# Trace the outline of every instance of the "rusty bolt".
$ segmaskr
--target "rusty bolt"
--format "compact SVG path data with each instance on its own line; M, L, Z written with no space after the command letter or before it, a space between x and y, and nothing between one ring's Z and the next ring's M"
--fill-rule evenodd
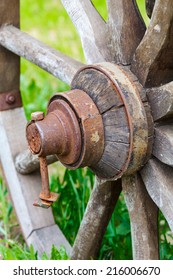
M31 120L35 121L39 121L44 119L44 112L34 112L32 113L31 114Z
M42 184L42 188L41 192L39 196L39 199L35 200L33 205L36 206L44 208L49 208L52 204L52 203L56 201L58 197L58 194L51 192L50 193L49 182L48 171L46 157L40 157L40 168Z
M12 94L8 94L6 97L6 103L10 105L14 104L16 100L16 97Z

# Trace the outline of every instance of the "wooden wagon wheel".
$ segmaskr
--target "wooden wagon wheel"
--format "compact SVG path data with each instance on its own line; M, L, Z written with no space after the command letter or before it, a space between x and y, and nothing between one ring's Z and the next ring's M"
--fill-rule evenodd
M61 0L79 32L87 62L92 65L83 66L79 63L46 46L18 29L18 8L19 0L13 0L14 9L9 13L8 6L12 1L3 0L1 6L1 24L11 24L15 25L2 25L0 31L0 44L10 51L31 61L71 85L72 91L57 94L49 101L47 117L43 118L42 114L34 114L32 120L27 127L27 137L29 145L33 153L41 157L41 170L44 177L43 187L47 190L45 156L52 154L57 154L60 161L68 167L74 169L80 166L89 166L96 174L95 186L92 193L71 254L71 259L87 259L96 257L106 228L121 191L123 191L130 216L134 259L158 259L158 208L162 211L172 231L173 229L172 211L173 192L172 188L173 176L172 170L173 162L173 135L172 131L173 101L172 79L173 65L173 38L172 34L173 10L173 0L147 0L148 14L152 17L147 31L138 10L135 0L107 0L109 18L106 24L89 0ZM0 53L1 63L0 101L1 105L0 121L1 161L5 176L24 235L28 243L33 243L40 252L50 248L51 243L62 244L70 251L70 247L60 231L54 223L51 211L32 207L33 198L39 193L41 183L39 173L33 173L25 176L16 171L16 167L21 173L28 173L39 167L38 158L26 151L25 131L25 120L19 97L19 58L1 47ZM39 201L40 205L47 207L53 202L54 195L42 193ZM14 159L18 155L15 168ZM15 120L15 126L10 124Z

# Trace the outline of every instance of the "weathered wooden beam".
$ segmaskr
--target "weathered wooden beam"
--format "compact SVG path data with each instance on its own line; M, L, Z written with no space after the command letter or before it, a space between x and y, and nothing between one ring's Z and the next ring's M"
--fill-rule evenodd
M173 167L173 128L172 124L167 124L169 125L161 125L156 127L155 129L155 133L153 149L152 154L156 157L162 162Z
M153 88L149 89L147 89L147 97L148 97L152 112L152 114L154 121L156 121L171 118L173 115L173 82L171 82L167 84L160 87Z
M32 154L30 150L25 150L16 156L15 161L15 166L17 171L21 174L26 175L24 174L29 174L39 169L40 167L40 165L38 155L36 155ZM51 155L46 157L47 160L47 164L51 164L57 161L58 161L58 159L56 155Z
M93 63L105 61L111 61L110 52L109 53L108 43L109 35L106 29L106 24L92 4L91 0L61 0L61 1L69 15L75 26L80 36L85 56L88 63Z
M172 231L173 231L173 172L172 168L162 163L158 160L155 158L153 158L149 160L149 161L145 166L140 172L145 185L148 192L150 196L158 207L162 212L166 219Z
M26 33L21 31L17 28L11 25L3 25L0 29L0 45L4 46L5 48L37 65L41 68L68 84L70 84L74 76L77 71L83 64L73 59L50 47L36 39ZM11 62L10 56L9 59ZM4 73L2 76L3 77Z
M27 241L28 244L30 244L34 245L34 249L37 251L40 258L45 251L50 258L52 246L54 244L59 250L62 244L65 248L68 255L70 255L72 249L70 245L61 231L56 224L50 226L34 230L28 238ZM50 241L51 239L51 243Z
M18 91L19 91L19 87L20 67L20 61L19 57L0 46L0 92L8 92L13 90ZM4 24L12 24L17 27L19 27L20 22L19 15L19 0L4 0L0 1L0 27Z
M73 247L71 255L71 259L77 259L84 260L96 258L102 241L102 239L109 221L121 191L121 182L119 179L118 181L101 183L96 178L95 185L86 209L83 220L81 224Z
M149 195L139 174L135 173L137 174L122 178L122 187L125 200L129 212L131 225L132 244L133 250L133 259L142 260L146 260L159 259L158 240L158 208L152 200Z
M132 64L132 70L136 75L141 83L147 87L155 86L159 86L168 82L172 81L173 73L173 0L156 0L150 23L146 33L145 34L135 53Z
M107 0L108 11L109 17L108 24L109 28L109 32L111 35L111 43L110 41L112 55L113 59L116 63L120 63L124 65L130 64L133 55L145 32L145 25L141 17L136 4L136 0L121 0L123 1L115 0Z

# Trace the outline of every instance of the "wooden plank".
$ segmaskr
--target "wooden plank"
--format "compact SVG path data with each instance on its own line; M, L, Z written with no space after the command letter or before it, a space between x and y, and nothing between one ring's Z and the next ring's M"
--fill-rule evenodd
M38 251L44 241L45 234L41 239L38 238L34 241L35 232L32 236L32 241L30 237L33 231L43 228L46 228L55 224L53 215L51 209L44 209L32 206L36 197L37 199L41 189L41 180L39 172L24 176L16 172L14 161L16 155L28 147L25 138L25 133L26 121L24 112L22 108L18 108L16 109L0 112L0 146L4 148L0 150L0 157L1 163L10 194L18 220L22 230L26 242L32 242L37 245ZM55 232L52 231L50 240L48 246L49 248L54 240L57 239L57 244L63 239L57 235L58 230L55 230ZM69 248L69 244L65 241L61 244L65 246L65 247Z
M29 174L39 169L40 167L40 165L38 155L36 155L32 154L30 150L26 150L18 154L15 159L15 165L16 169L19 173L24 175L25 174ZM56 155L51 155L46 157L47 160L47 164L50 164L55 162L59 160L58 159Z
M172 81L173 71L173 38L172 34L173 22L173 0L156 0L150 24L142 40L137 49L133 58L132 67L132 72L134 72L139 79L143 86L151 87L152 86L159 86L166 83Z
M129 212L131 225L132 244L133 250L133 259L140 260L153 260L159 259L158 238L158 208L149 196L144 184L139 174L137 172L135 175L127 176L122 178L122 188L126 204Z
M140 172L145 185L148 192L150 196L158 207L162 212L166 219L172 231L173 231L173 213L172 215L173 209L173 173L172 168L162 163L158 160L155 158L151 158L148 162L143 168Z
M113 59L116 63L120 63L124 65L130 64L133 55L145 32L145 25L139 13L138 9L134 0L121 0L123 1L115 0L107 0L108 11L109 17L108 24L109 28L109 32L111 35L111 42L110 42Z
M34 230L31 234L27 239L28 246L32 244L34 247L35 251L38 251L38 254L40 258L45 251L49 257L51 257L50 256L52 245L55 245L59 250L62 245L65 247L65 248L68 255L70 255L71 251L71 247L70 245L60 230L57 225L54 225L50 226Z
M173 167L173 124L170 124L166 125L161 125L156 127L155 129L155 133L153 149L153 155L157 158L162 162L168 165Z
M106 24L92 4L91 0L70 0L72 1L65 0L61 0L61 1L69 15L75 26L80 36L85 56L88 63L92 63L99 62L106 60L107 61L111 61L108 45L109 41L108 42L109 38L106 27Z
M95 185L93 190L85 212L84 217L79 229L73 248L71 255L71 259L81 259L79 260L95 259L99 251L103 236L115 206L120 194L121 190L121 182L120 180L113 182L106 182L104 183L97 180L96 177Z
M147 95L151 108L154 121L156 121L171 118L173 115L173 82L171 82L163 86L149 89L147 89Z
M0 44L12 52L24 58L37 65L41 68L68 84L70 84L74 76L77 71L83 64L71 58L52 48L38 40L14 27L14 26L9 25L7 26L2 26L0 29ZM9 58L11 64L11 59L9 56Z

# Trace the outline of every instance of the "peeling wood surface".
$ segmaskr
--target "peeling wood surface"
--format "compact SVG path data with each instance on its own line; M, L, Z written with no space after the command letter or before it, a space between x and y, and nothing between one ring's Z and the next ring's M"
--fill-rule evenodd
M136 173L135 175L127 176L122 178L122 187L125 200L129 213L130 217L133 252L133 259L140 260L155 260L159 259L158 240L158 209L157 207L150 197L147 192L144 184L139 174Z
M147 95L151 108L154 121L158 121L166 119L173 117L173 82L171 82L163 86L149 89L147 89Z
M37 65L44 70L68 84L70 84L74 76L77 71L83 64L67 56L36 39L26 33L21 31L13 26L10 25L6 26L2 26L0 29L0 44L12 52L24 58ZM8 60L12 61L11 60L10 55Z
M153 148L153 155L159 159L162 162L168 165L173 167L173 123L165 125L160 125L155 128L155 136Z
M110 43L112 56L114 61L123 65L130 64L133 55L145 32L145 25L139 13L135 0L121 0L123 1L115 0L107 0L108 11L109 17L108 24L109 28L109 32L111 35Z
M40 165L38 155L33 155L29 149L27 149L16 156L15 161L15 166L17 171L21 174L26 175L24 174L29 174L39 169L40 167ZM56 155L51 155L46 157L47 161L47 164L50 164L55 162L59 160L58 159Z
M90 0L61 0L61 1L69 15L77 30L80 36L85 56L88 63L92 63L104 61L111 61L111 59L108 47L108 39L109 35L106 29L106 24L92 4Z
M143 180L145 184L147 190L150 196L158 207L162 212L166 219L172 231L173 231L173 214L172 216L173 208L173 175L172 168L162 163L158 160L155 158L153 158L149 160L149 162L143 168L140 172Z
M142 84L148 87L155 86L159 86L163 84L167 83L171 81L173 76L173 0L156 0L150 24L142 40L137 49L133 58L132 66L132 70L137 76Z
M96 177L95 185L89 201L81 224L73 247L71 255L71 259L80 260L95 259L98 253L102 240L104 234L109 221L121 191L121 182L120 180L113 182L107 182L103 183L98 181Z

